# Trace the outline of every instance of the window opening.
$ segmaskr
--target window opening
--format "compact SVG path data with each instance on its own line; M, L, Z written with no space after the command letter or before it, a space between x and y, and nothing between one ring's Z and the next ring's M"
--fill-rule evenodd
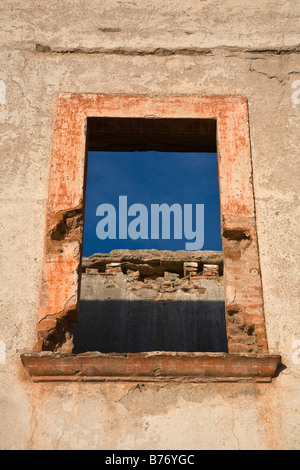
M118 119L101 120L91 119L88 124L92 127L89 134L90 142L98 138L104 150L88 152L85 203L85 215L81 288L79 308L79 320L74 330L74 352L78 353L88 351L117 352L172 351L227 352L222 250L217 156L211 135L209 152L199 152L199 129L204 133L203 125L210 126L210 133L215 133L215 121L188 120ZM96 143L89 145L95 149Z

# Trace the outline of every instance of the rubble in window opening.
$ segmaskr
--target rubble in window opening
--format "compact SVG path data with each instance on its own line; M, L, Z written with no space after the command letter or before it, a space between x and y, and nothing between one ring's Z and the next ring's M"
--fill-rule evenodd
M210 299L223 297L223 257L222 252L208 251L184 251L132 250L115 250L106 254L97 253L82 259L82 283L85 284L86 276L98 276L99 281L108 289L121 286L138 298L159 301L174 298L186 294L194 294L196 298Z

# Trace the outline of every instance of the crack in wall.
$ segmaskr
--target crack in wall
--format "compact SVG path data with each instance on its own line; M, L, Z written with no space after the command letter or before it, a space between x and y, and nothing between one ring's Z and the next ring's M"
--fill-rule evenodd
M210 56L216 53L222 53L226 52L238 54L253 54L280 55L284 55L296 53L300 53L300 46L298 45L285 48L253 49L234 46L218 46L211 48L192 48L194 47L171 49L162 47L158 47L153 49L133 49L121 47L117 47L112 49L108 49L99 47L91 48L53 48L48 45L37 43L35 46L35 51L39 53L54 54L89 54L112 55L139 56L172 56L176 55L187 56Z
M239 440L235 432L234 428L235 420L235 416L233 415L232 429L232 433L237 443L237 450L240 450L240 445Z
M249 72L253 72L266 76L268 79L273 80L271 79L275 79L280 83L282 83L286 80L282 78L277 77L279 76L269 74L266 72L257 70L253 68L252 63L250 63L249 70Z

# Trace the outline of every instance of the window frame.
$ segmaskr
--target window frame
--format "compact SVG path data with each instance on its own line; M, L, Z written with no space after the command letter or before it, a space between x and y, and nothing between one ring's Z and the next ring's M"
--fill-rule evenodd
M58 96L54 144L52 153L45 237L43 271L37 327L37 340L33 351L22 355L23 363L34 380L166 380L187 378L192 381L223 380L227 381L242 380L270 381L280 365L280 356L269 355L266 335L255 211L249 131L247 98L237 96L167 96L156 98L142 96L75 94L63 94ZM228 353L142 353L130 355L91 353L72 355L72 326L77 319L80 285L80 268L82 247L87 139L87 118L92 117L131 117L143 119L149 117L156 118L215 119L217 123L217 148L221 213L221 230L224 258L224 279Z

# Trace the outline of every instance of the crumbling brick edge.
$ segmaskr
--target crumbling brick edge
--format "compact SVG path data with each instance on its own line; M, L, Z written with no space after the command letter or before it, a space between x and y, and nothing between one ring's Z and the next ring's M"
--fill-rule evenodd
M210 353L159 352L141 353L110 353L90 352L77 355L47 352L31 353L21 354L22 362L29 374L33 382L116 382L120 381L151 382L199 383L204 382L271 382L280 368L281 360L280 355L269 355Z

